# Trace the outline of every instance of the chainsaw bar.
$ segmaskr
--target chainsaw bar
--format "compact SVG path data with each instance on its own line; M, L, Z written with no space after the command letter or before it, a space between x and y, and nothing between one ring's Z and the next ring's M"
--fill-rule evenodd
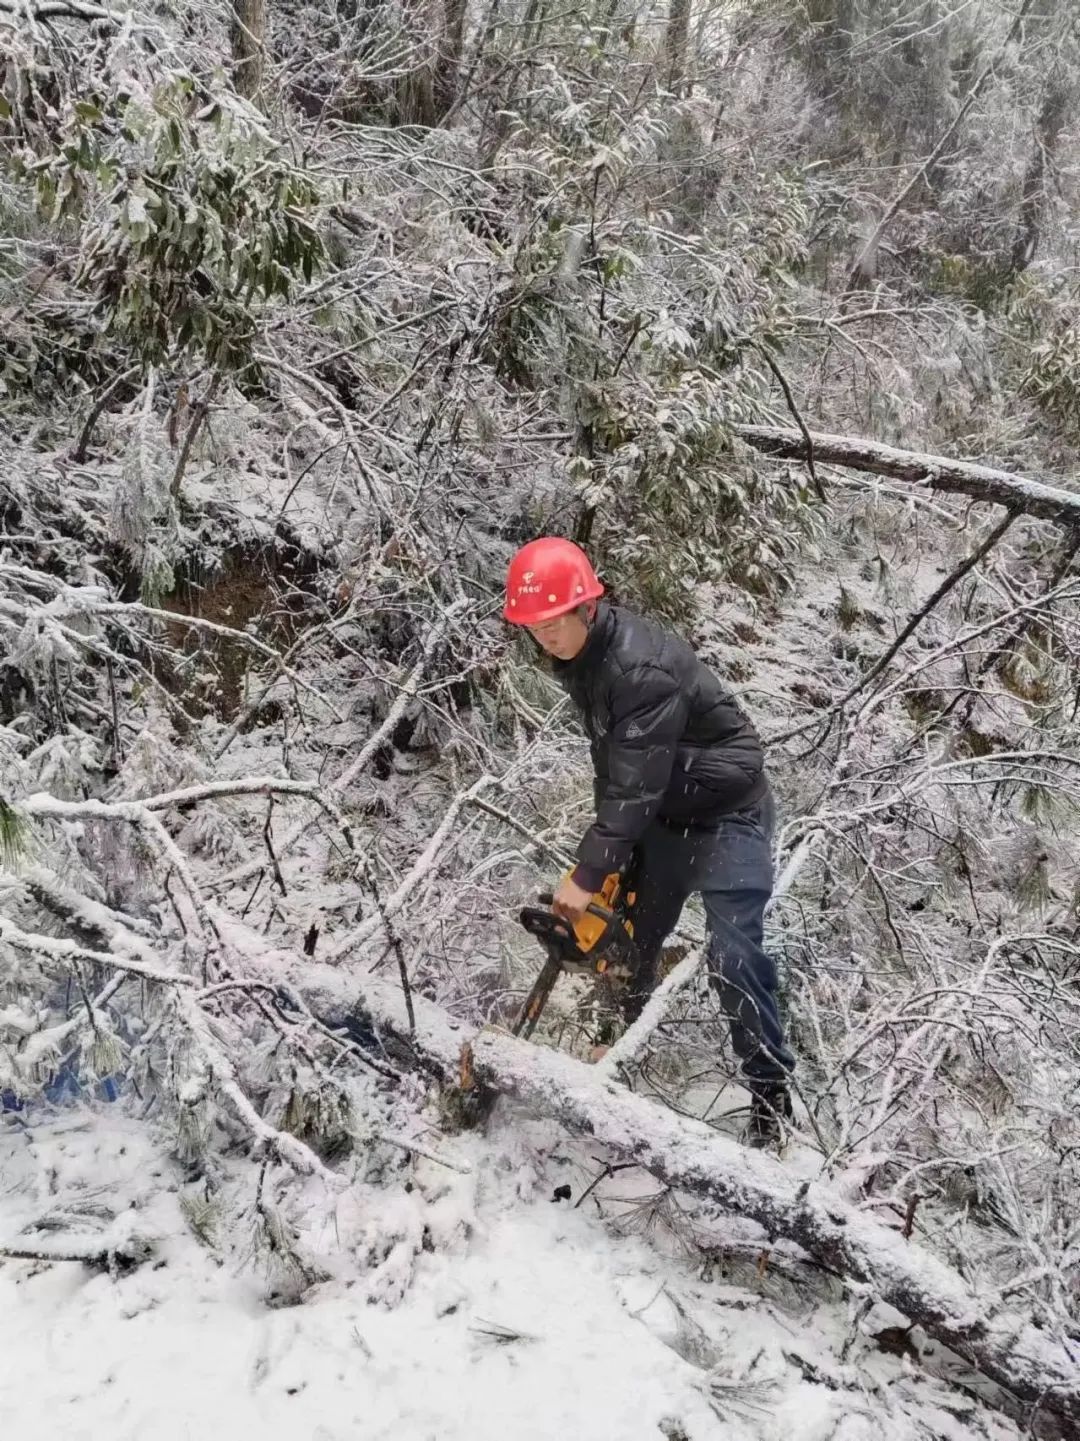
M519 914L520 922L529 933L537 938L547 954L547 959L519 1014L511 1033L529 1038L537 1025L560 973L628 977L635 972L636 950L626 924L616 912L593 902L588 907L586 913L602 923L599 933L588 949L583 949L573 925L547 908L524 907ZM553 897L544 893L538 899L549 906Z

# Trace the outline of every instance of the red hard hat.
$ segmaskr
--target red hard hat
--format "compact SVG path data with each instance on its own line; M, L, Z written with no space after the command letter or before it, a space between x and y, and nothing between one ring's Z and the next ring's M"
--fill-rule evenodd
M569 612L581 604L599 598L605 591L585 553L571 541L556 537L544 537L526 544L513 558L508 569L506 601L502 615L511 623L525 625L536 624Z

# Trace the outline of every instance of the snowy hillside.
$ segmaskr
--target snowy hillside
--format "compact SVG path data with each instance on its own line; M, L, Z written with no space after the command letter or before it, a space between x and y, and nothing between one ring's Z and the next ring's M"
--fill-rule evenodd
M904 6L889 0L544 5L530 0L185 0L179 4L0 0L0 1356L0 1424L10 1436L555 1437L857 1441L1080 1436L1080 990L1080 747L1077 742L1080 354L1075 277L1080 21L1070 0ZM553 675L499 618L507 559L539 533L576 537L617 599L680 631L735 692L762 732L780 812L770 929L797 1066L794 1122L776 1156L744 1147L748 1099L701 956L702 916L692 901L665 955L665 983L629 1030L610 981L563 977L531 1042L508 1034L543 959L517 913L564 872L592 815L588 746Z

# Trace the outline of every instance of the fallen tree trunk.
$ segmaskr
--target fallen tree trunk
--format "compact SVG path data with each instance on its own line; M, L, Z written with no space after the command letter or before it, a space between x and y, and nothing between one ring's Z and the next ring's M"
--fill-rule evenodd
M824 1184L801 1182L776 1159L751 1151L699 1122L686 1119L615 1084L598 1085L586 1064L494 1032L480 1034L472 1045L477 1078L539 1114L553 1116L573 1132L600 1140L622 1161L633 1161L678 1191L710 1201L723 1210L757 1221L772 1240L790 1240L837 1274L863 1284L1023 1402L1080 1428L1080 1369L1066 1349L1015 1312L989 1309L954 1270L875 1219L845 1203Z
M414 996L415 1029L410 1029L403 998L396 988L371 976L358 977L289 957L262 958L258 968L263 980L277 978L296 989L315 1012L331 1023L351 1020L383 1038L397 1059L409 1052L420 1067L452 1084L459 1084L464 1069L469 1085L512 1098L537 1114L555 1118L571 1132L596 1138L620 1159L636 1163L673 1188L759 1223L771 1239L790 1239L831 1270L864 1285L1029 1406L1080 1429L1080 1368L1063 1345L1016 1313L995 1308L977 1296L959 1274L916 1245L843 1201L824 1183L799 1181L779 1160L750 1151L698 1121L688 1120L597 1075L593 1066L491 1029L477 1033L429 1002Z
M981 501L1002 505L1016 512L1070 526L1080 525L1080 493L1073 493L1018 475L970 462L899 449L867 439L810 432L814 461L876 474L937 491L962 494ZM742 440L764 454L783 459L806 460L808 451L806 439L798 429L740 425L733 428Z

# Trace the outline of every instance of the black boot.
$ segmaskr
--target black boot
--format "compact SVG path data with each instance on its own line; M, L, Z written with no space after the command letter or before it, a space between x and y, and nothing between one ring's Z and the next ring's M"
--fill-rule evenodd
M750 1083L751 1101L750 1117L745 1138L746 1144L755 1149L779 1149L785 1139L786 1125L793 1120L793 1110L789 1091L785 1082L780 1081Z

